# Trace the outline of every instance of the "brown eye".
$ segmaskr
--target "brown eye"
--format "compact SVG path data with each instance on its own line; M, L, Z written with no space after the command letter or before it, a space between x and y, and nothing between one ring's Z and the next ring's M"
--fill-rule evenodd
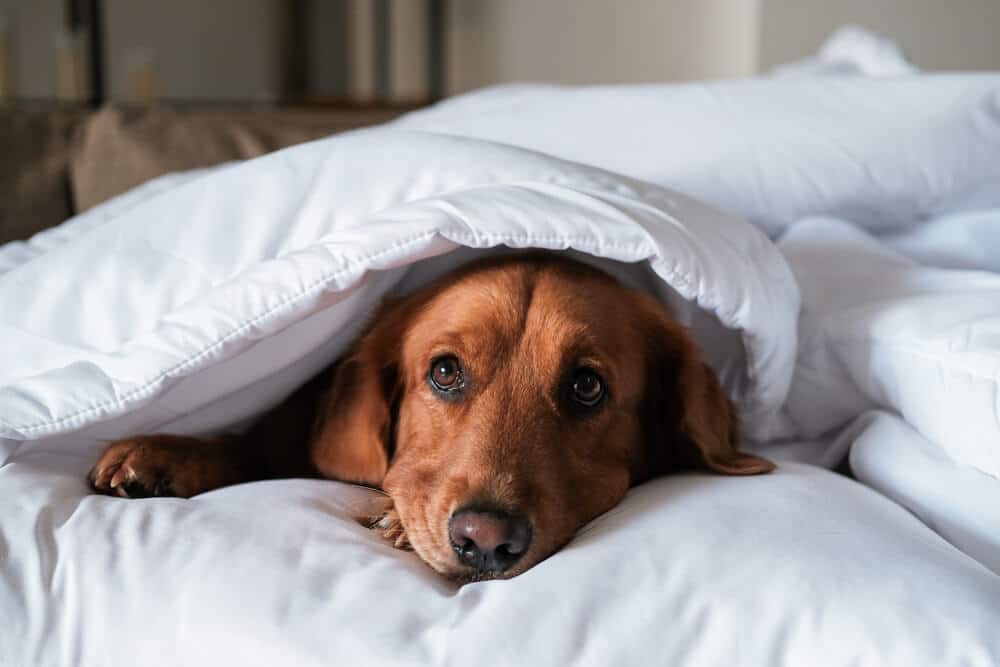
M448 355L436 358L432 362L429 374L429 380L433 387L439 391L446 392L452 392L461 388L463 383L463 376L461 364L455 356Z
M600 376L592 370L585 368L581 368L574 374L571 387L571 394L574 401L586 407L595 407L603 400L606 394L605 384Z

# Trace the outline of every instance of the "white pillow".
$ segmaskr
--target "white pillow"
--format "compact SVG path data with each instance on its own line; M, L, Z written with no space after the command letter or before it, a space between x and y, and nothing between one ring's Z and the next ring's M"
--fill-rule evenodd
M855 75L882 77L916 74L918 70L907 61L897 44L862 27L848 25L837 29L825 42L814 57L778 66L771 73L780 76Z
M932 533L908 512L859 484L818 468L786 463L773 475L751 478L691 475L662 479L636 488L620 506L588 525L566 548L515 579L454 587L408 553L396 551L350 519L372 492L332 482L292 480L236 485L194 498L131 501L87 495L74 457L27 455L0 469L0 498L7 499L0 528L0 544L6 545L0 581L0 658L9 665L242 665L522 664L527 665L878 665L882 666L1000 664L1000 579Z
M500 141L601 167L672 188L757 223L773 236L806 215L829 215L849 219L876 230L898 229L932 216L1000 204L1000 74L950 74L879 77L803 76L702 83L577 87L519 85L474 92L404 116L397 126Z

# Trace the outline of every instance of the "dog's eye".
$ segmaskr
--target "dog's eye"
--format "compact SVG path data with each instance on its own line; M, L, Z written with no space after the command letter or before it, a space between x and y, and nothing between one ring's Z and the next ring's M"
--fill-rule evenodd
M600 376L591 369L581 368L573 376L571 387L571 394L574 401L586 407L595 407L604 399L606 392L605 384Z
M463 374L461 365L459 361L456 357L449 355L436 358L432 361L429 375L429 379L433 387L438 390L444 392L452 392L461 388L463 383Z

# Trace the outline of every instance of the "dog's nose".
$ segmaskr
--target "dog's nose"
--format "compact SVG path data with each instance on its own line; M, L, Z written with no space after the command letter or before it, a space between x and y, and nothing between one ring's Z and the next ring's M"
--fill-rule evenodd
M452 516L449 523L449 534L452 546L462 562L483 572L491 571L500 572L507 570L527 551L531 541L532 531L531 523L527 517L493 509L466 508L456 511Z

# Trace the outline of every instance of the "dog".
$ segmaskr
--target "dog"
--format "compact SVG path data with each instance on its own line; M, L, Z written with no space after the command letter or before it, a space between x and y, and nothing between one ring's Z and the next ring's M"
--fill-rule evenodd
M740 419L688 330L672 319L660 303L591 266L551 253L497 257L464 266L412 295L384 305L351 351L261 418L244 435L203 438L159 434L138 436L110 443L88 476L97 492L127 497L191 496L226 485L269 478L322 477L376 487L386 492L392 504L370 523L398 546L412 549L437 572L460 582L513 577L554 553L585 524L615 506L633 485L674 471L701 470L730 475L769 473L775 464L740 450Z

